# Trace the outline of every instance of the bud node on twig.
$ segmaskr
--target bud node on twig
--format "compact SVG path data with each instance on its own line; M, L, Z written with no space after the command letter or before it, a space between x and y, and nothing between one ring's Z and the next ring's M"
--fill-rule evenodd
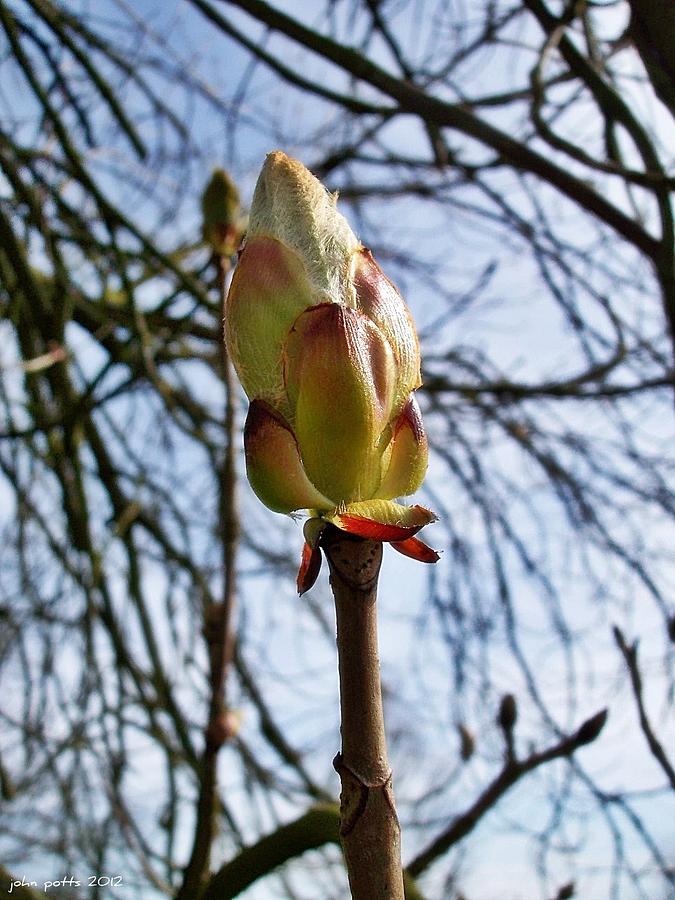
M584 722L577 731L575 743L580 746L590 743L597 739L605 724L608 716L608 710L604 709L599 712Z
M382 560L382 543L355 537L343 533L332 526L328 526L322 536L321 544L325 551L331 568L349 587L365 594L372 594L372 589L378 578ZM350 546L348 552L344 552L346 544Z

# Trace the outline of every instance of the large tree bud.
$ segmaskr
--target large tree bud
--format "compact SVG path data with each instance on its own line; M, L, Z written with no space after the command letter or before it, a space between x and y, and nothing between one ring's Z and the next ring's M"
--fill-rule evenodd
M307 508L312 514L345 530L366 536L370 527L392 536L373 538L403 543L435 516L421 507L400 507L392 498L413 493L421 485L427 466L427 440L413 391L420 385L419 347L413 321L401 296L357 238L336 207L336 200L302 164L277 151L267 157L255 190L246 240L231 285L226 306L225 333L228 351L251 403L244 434L248 478L257 496L270 508L281 513ZM416 546L408 544L407 551L415 556Z

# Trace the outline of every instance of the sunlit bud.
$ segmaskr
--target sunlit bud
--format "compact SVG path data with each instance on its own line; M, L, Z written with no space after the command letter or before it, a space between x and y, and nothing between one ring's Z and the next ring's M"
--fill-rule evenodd
M202 198L203 235L206 242L217 255L230 256L236 252L241 236L241 214L238 190L228 174L222 169L216 169L204 191Z
M230 287L225 314L225 333L229 354L251 403L245 430L247 472L254 491L269 508L283 513L307 508L311 515L353 534L389 541L404 554L432 563L439 556L412 536L435 516L420 506L407 508L390 501L414 492L421 485L427 466L428 450L421 415L412 392L421 385L419 349L414 324L399 293L358 240L336 206L336 196L329 194L302 164L277 151L266 158L254 195L246 240ZM315 576L320 529L306 547L299 587L305 590Z

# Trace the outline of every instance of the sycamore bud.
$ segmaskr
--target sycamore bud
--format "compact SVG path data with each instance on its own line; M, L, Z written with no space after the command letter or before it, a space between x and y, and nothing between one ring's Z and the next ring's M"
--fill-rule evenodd
M241 214L238 190L228 174L222 169L216 169L202 195L202 206L203 236L205 241L217 255L231 256L236 252L241 236Z
M257 496L272 510L288 513L303 508L343 529L366 535L360 525L366 521L390 536L373 539L405 541L435 517L428 510L391 503L393 498L413 493L421 485L427 466L427 440L413 391L421 384L419 347L414 325L403 299L336 209L337 197L330 195L302 164L277 151L267 157L255 189L246 241L229 290L225 318L225 333L229 354L251 403L244 433L248 477Z

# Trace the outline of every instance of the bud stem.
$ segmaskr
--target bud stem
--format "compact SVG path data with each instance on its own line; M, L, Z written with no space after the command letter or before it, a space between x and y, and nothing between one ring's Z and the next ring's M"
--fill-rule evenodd
M219 471L219 530L222 542L222 593L220 601L212 604L206 609L204 630L209 655L210 681L210 701L204 748L200 763L200 785L192 850L176 900L190 900L198 895L208 873L212 845L216 834L216 814L218 802L217 763L221 748L231 735L228 729L227 676L233 659L235 641L234 622L236 591L236 559L239 531L236 474L236 384L230 362L221 340L222 377L225 389L224 429L226 437L224 456ZM221 305L221 314L224 309L228 274L230 265L227 257L216 254L214 259L217 269L217 284Z
M377 582L382 556L382 542L358 539L328 525L322 537L322 545L330 565L330 581L336 604L337 642L339 669L342 749L333 762L342 782L340 835L353 900L403 900L404 894L400 852L400 828L394 804L391 775L387 755L380 677L377 629Z

